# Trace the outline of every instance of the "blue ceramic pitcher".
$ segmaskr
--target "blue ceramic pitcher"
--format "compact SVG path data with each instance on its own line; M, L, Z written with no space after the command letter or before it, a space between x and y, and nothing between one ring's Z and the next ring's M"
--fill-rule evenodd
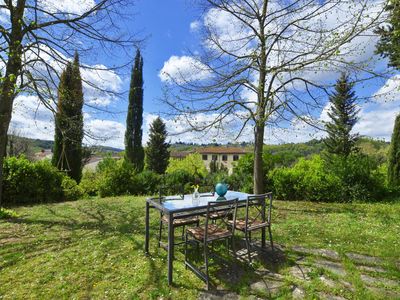
M220 197L224 197L228 190L228 185L224 183L217 183L215 187L215 191Z

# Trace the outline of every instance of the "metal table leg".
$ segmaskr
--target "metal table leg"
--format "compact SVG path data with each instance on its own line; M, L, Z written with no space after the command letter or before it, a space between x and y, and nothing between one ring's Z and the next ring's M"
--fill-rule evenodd
M149 214L150 206L148 202L146 200L145 222L145 253L148 254L149 252Z
M168 215L168 284L172 286L173 276L173 268L174 250L174 227L173 222L174 218L173 217L173 213L172 213Z
M261 231L261 244L262 248L265 248L266 244L266 230L264 226ZM266 220L266 216L265 211L266 207L264 202L264 205L262 209L262 222L264 223Z

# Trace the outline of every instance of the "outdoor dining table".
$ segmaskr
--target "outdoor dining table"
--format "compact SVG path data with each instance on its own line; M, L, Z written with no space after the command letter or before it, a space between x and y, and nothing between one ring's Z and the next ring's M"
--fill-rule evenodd
M145 226L145 253L149 255L149 246L150 228L149 224L150 214L150 208L153 208L163 213L168 219L168 244L167 248L168 254L168 282L170 286L173 281L173 271L174 249L174 230L173 221L176 219L202 215L206 212L207 206L209 201L216 201L217 199L220 201L238 199L238 207L242 207L246 205L246 201L249 194L235 191L228 191L222 200L218 199L218 195L205 194L201 195L200 199L194 202L192 195L184 195L183 199L177 199L177 196L170 196L162 198L162 200L154 198L150 198L146 199ZM265 227L262 230L261 244L264 249L265 246ZM265 222L265 211L262 216Z

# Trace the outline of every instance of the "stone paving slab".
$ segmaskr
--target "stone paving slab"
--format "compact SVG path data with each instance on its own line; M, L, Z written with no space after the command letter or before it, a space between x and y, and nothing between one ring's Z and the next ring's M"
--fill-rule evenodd
M305 293L303 289L299 287L295 287L293 291L292 292L292 298L296 300L304 299L305 297Z
M315 266L325 269L339 276L345 276L346 274L346 272L344 268L341 263L334 262L323 260L318 260L315 262Z
M272 296L278 293L281 288L285 286L285 283L282 281L264 279L264 280L259 281L252 284L251 283L250 289L254 291L255 292L259 292L267 294L271 296Z
M369 287L369 290L376 294L376 295L383 296L388 299L400 299L400 292L389 290L382 288L373 287Z
M321 292L317 295L319 295L320 299L327 300L347 300L346 298L339 296L329 294Z
M339 255L336 251L327 249L319 249L307 248L300 246L295 246L291 249L297 252L315 255L317 256L321 256L332 260L340 260L340 256Z
M384 273L387 271L381 267L377 266L365 266L361 265L357 267L359 268L358 269L362 271L373 272L380 273Z
M354 286L350 283L342 279L338 281L348 290L352 292L355 292L355 290Z
M400 286L400 282L395 280L384 278L373 277L368 275L362 274L360 275L361 279L365 284L370 285L377 285L382 284L389 287L398 287Z
M336 282L333 280L323 275L319 277L319 279L322 283L331 288L334 288L336 286Z
M355 253L346 253L346 256L357 263L363 264L367 263L368 264L380 264L383 262L381 258L377 257L371 256Z
M266 279L280 280L284 280L284 276L278 273L272 272L268 270L263 268L264 269L258 270L257 269L256 273Z
M238 300L240 299L240 296L235 293L230 292L216 291L205 291L200 293L198 297L198 300Z
M295 266L292 266L289 270L289 274L290 274L297 279L302 280L310 280L310 278L308 274L309 273L313 270L309 267L298 265Z

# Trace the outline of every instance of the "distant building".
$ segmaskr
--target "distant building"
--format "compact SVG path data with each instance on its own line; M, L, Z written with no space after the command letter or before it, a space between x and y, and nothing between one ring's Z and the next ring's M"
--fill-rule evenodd
M195 153L195 151L171 151L170 156L170 158L181 160L183 159L190 154Z
M84 166L84 170L96 171L97 166L104 158L104 156L91 156L89 160ZM112 155L110 157L116 160L122 159L121 158L121 156L117 155Z
M195 151L200 154L205 165L210 172L210 166L213 162L218 166L222 166L227 169L229 174L232 174L234 166L239 159L246 154L250 152L244 148L238 147L207 147L203 148L199 148Z
M53 154L51 149L41 149L41 151L34 154L34 158L35 160L52 159Z

